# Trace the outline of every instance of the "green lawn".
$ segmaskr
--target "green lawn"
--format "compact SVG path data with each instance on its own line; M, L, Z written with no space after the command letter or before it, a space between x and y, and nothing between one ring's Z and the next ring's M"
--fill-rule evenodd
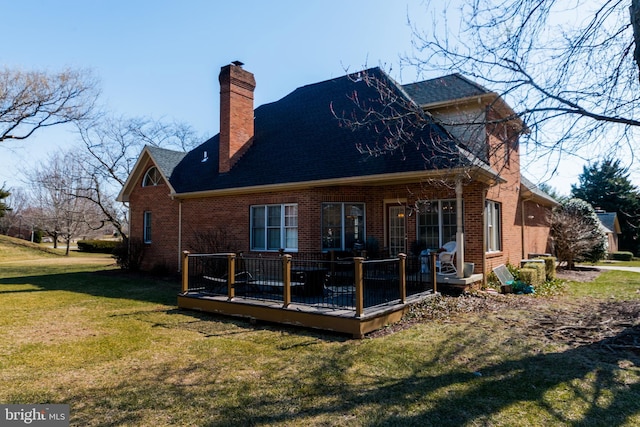
M180 310L175 305L179 281L120 274L103 261L44 263L0 260L0 403L65 403L71 406L71 425L84 426L128 425L132 426L345 425L451 426L500 425L508 426L561 425L603 426L640 424L640 355L605 351L597 345L575 345L554 341L530 332L531 309L506 306L498 311L461 311L440 319L420 322L397 332L361 340L299 328L262 324ZM590 284L569 284L567 295L545 299L523 296L544 309L557 310L595 301L638 301L640 274L609 272Z

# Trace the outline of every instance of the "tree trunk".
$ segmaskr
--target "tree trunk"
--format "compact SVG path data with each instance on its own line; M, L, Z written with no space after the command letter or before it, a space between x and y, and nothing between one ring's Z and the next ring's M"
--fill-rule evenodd
M634 52L634 59L640 70L640 0L632 0L630 8L630 17L631 23L633 30L635 47ZM640 78L640 72L639 74L639 80Z

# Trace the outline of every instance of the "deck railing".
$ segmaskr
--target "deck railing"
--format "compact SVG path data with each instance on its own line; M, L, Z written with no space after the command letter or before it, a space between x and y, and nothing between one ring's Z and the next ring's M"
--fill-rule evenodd
M401 254L396 258L380 260L366 260L362 257L343 258L328 257L324 254L299 256L286 254L271 257L253 256L232 253L214 254L191 254L185 250L183 257L182 292L216 296L225 296L230 300L237 297L266 301L280 302L285 307L292 303L311 305L319 308L353 310L356 316L361 316L367 309L394 302L405 303L407 296L430 291L435 292L435 278L425 272L424 262Z

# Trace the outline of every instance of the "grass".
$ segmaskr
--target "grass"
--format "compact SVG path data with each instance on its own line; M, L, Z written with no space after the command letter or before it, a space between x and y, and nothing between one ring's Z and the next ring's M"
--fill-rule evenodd
M571 287L571 295L578 297L593 297L605 300L615 300L619 301L630 300L640 300L640 282L639 278L640 274L621 271L609 271L596 278L593 282L579 283L574 283Z
M609 265L621 265L627 267L640 267L640 259L638 258L634 258L633 260L629 261L621 261L609 260L605 260L595 263L595 265L601 265L605 266ZM589 265L589 262L584 264Z
M525 311L511 308L499 313L468 313L454 318L421 322L393 334L361 340L299 328L261 324L176 309L175 302L179 286L178 280L119 274L104 258L75 256L76 261L30 251L5 259L6 244L0 239L0 383L0 403L65 403L71 405L71 426L164 425L195 426L277 425L432 426L486 425L522 426L535 425L637 425L640 421L640 373L637 354L610 354L590 345L574 346L542 339L504 320L528 315ZM591 284L569 284L567 295L548 299L549 305L578 304L583 300L638 299L640 274L608 272Z

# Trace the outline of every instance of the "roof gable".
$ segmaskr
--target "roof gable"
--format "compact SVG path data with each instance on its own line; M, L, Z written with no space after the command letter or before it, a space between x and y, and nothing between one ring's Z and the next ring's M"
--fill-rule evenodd
M171 193L175 192L171 180L173 172L180 163L187 153L151 146L145 146L142 151L121 191L116 200L126 203L129 199L129 195L141 177L142 173L147 171L141 167L151 160L158 169L164 180L169 185Z
M404 90L420 105L422 106L444 102L451 102L457 100L491 94L492 92L457 73L419 82L408 84L403 86Z
M522 132L530 131L525 124L509 105L497 94L455 72L454 74L405 85L402 87L410 97L424 109L433 113L436 110L453 106L459 107L463 105L478 107L478 99L482 100L481 109L489 105L505 119Z
M606 230L606 231L610 233L621 234L621 230L617 216L616 212L596 212L597 215L602 225Z
M174 170L186 155L188 153L152 146L146 146L154 162L163 176L169 181Z

